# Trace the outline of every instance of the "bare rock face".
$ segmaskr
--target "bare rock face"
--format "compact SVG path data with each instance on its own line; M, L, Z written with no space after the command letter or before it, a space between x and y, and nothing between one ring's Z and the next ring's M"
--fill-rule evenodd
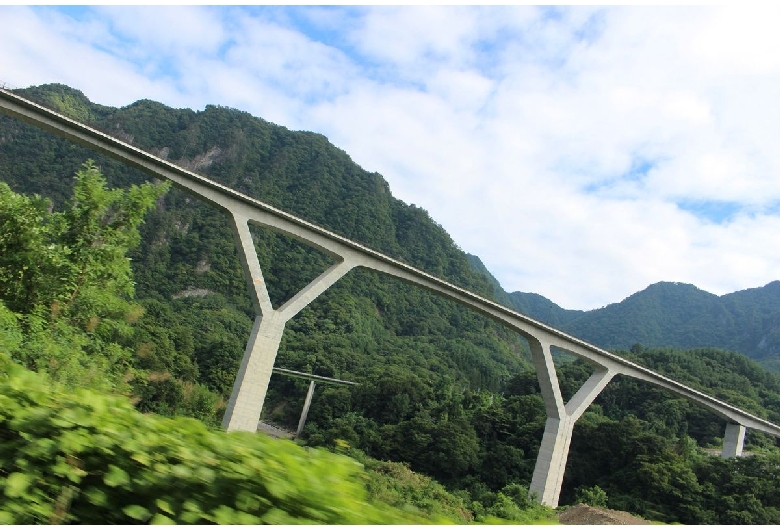
M591 507L584 504L578 504L563 511L559 516L560 523L568 525L648 525L652 523L626 512L607 509L599 507Z
M212 165L219 157L222 153L222 149L216 146L212 146L207 152L200 154L191 159L181 159L177 161L177 164L186 169L194 172L198 172Z

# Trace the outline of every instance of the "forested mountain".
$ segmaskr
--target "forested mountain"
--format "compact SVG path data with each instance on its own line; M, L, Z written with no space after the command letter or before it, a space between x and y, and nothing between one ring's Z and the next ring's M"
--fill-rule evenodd
M473 516L508 512L529 483L546 417L524 340L494 323L455 304L373 272L357 270L346 276L287 324L276 366L359 382L359 387L318 386L303 439L310 445L359 449L374 458L405 463L437 479L462 499ZM92 104L79 92L59 84L20 90L20 94L199 173L497 301L564 330L601 312L565 311L539 295L503 292L476 257L465 255L423 209L394 199L383 177L360 168L319 134L290 131L235 109L213 106L197 112L143 100L119 109ZM153 201L139 229L138 246L129 245L135 288L122 295L140 307L127 322L111 320L118 332L106 337L105 352L122 352L123 371L114 369L116 389L133 397L137 410L172 415L189 415L214 425L230 392L254 316L226 215L174 188ZM576 425L561 502L589 499L665 521L693 523L780 523L780 484L765 479L780 459L775 439L751 432L746 443L758 455L738 462L712 458L696 447L718 446L725 424L708 412L640 382L617 377ZM100 170L112 187L128 188L149 178L116 162L14 120L0 116L0 179L11 187L0 199L50 221L63 238L72 232L58 222L75 212L73 176L89 158L96 162L80 172ZM715 349L688 350L656 349L638 346L617 353L776 422L780 421L780 379L744 356ZM261 229L253 229L258 256L276 307L329 265L327 257L290 239ZM642 295L631 316L603 323L606 345L618 332L635 333L634 322L646 311L665 313L667 326L706 306L712 294L686 302L662 284L652 303ZM306 382L274 375L264 411L266 420L295 426L306 391ZM749 297L733 298L723 314L767 314L739 337L753 341L771 318L772 297L767 294L760 309ZM592 370L584 363L560 358L559 376L564 394L569 398ZM87 304L72 336L85 341L103 328ZM12 288L0 300L15 316L8 316L8 330L29 319ZM649 347L663 331L660 327L624 342L608 345L626 349L639 341ZM55 364L39 356L26 364L50 374L62 359L44 348ZM31 211L15 193L44 195L54 201L48 211L37 198ZM36 305L47 319L59 319L60 304ZM0 251L0 273L14 267ZM78 369L74 365L65 384L77 384ZM73 257L69 243L53 258ZM41 330L39 342L48 348L52 339ZM686 320L689 326L710 320L700 316ZM38 251L47 256L49 246L39 244ZM33 342L15 341L18 349Z
M770 370L780 373L780 281L774 281L762 287L749 289L720 296L709 293L689 284L670 282L656 283L618 303L590 311L566 310L538 294L517 292L506 293L494 278L489 276L496 298L520 312L606 349L627 349L638 343L645 346L687 348L713 347L740 352L757 361ZM470 256L470 262L477 271L489 274L476 257Z
M140 101L119 110L92 105L81 93L60 85L22 90L22 94L213 179L473 291L490 296L491 290L485 278L470 269L465 255L423 209L394 200L382 176L362 170L319 134L292 132L234 109L210 106L201 112L171 109L150 101ZM368 335L386 334L391 340L379 342L391 351L374 352L392 363L394 351L431 352L435 342L454 352L449 361L431 358L429 353L415 353L423 365L445 362L451 366L427 369L462 374L476 387L495 388L525 363L515 353L521 346L510 334L481 317L440 298L370 272L356 271L345 278L289 324L289 331L322 331L349 322L348 328L359 327ZM134 254L137 297L196 306L213 304L198 294L213 293L226 297L227 304L245 314L247 318L231 317L248 331L253 315L227 217L221 212L173 189L142 226L142 244ZM70 192L72 175L88 157L95 158L112 186L144 181L146 176L70 143L4 117L0 147L0 173L14 190L43 194L59 205ZM328 258L285 237L254 229L261 263L273 302L278 306L328 266ZM294 351L283 344L278 364L330 376L357 375L366 362L337 352L358 345L332 344L334 337L324 337ZM246 333L230 333L232 363L241 357ZM346 297L348 301L335 312L329 306ZM312 330L314 314L327 314ZM220 391L233 382L219 382ZM195 352L195 357L209 357L208 353Z

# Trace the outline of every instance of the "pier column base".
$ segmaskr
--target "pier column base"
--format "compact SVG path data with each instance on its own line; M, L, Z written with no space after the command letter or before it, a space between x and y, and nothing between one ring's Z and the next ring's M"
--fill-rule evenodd
M553 508L557 507L574 425L574 421L569 416L561 419L548 417L529 492L536 495L538 501L545 505Z
M723 458L734 458L742 455L746 429L743 425L729 423L726 427L723 444L722 455Z
M275 313L271 313L264 317L257 317L249 340L244 355L222 423L222 427L229 432L237 430L255 432L257 428L279 345L283 334L286 321Z

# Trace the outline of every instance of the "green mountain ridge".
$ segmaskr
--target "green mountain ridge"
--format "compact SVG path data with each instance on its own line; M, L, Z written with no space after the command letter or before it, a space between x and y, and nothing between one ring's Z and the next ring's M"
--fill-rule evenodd
M425 210L395 199L381 175L363 170L320 134L291 131L235 109L210 105L203 110L173 109L146 99L118 109L92 104L82 93L59 84L19 90L20 94L208 177L559 328L580 325L584 334L604 330L605 339L645 344L615 353L776 422L780 421L780 377L763 369L744 355L715 349L681 350L651 348L650 340L669 329L685 339L684 327L717 322L731 330L744 318L761 317L734 337L770 349L776 284L719 298L689 286L662 283L596 312L568 311L536 293L506 293L477 257L464 254ZM371 272L356 270L335 284L288 324L275 363L280 367L360 382L359 387L318 386L301 441L311 446L352 447L380 460L408 463L411 469L432 476L465 501L471 514L500 513L508 496L525 499L547 417L524 340L486 318L425 291ZM221 412L210 405L229 396L254 316L228 220L224 213L174 189L157 201L140 228L141 244L131 252L136 298L142 308L124 345L140 375L131 382L135 407L142 412L192 416L213 424ZM666 522L743 524L780 522L776 483L761 480L777 461L777 441L750 431L746 444L766 457L727 462L707 456L699 447L718 447L726 424L708 411L644 383L618 375L577 423L561 497L563 505L584 497L609 498L609 506ZM0 179L17 192L50 196L57 211L69 204L74 172L91 157L113 187L148 181L148 176L13 119L0 116ZM261 228L251 228L273 304L277 307L328 266L330 258L289 238ZM306 392L307 382L274 375L263 411L265 420L295 427ZM593 371L581 360L557 365L563 395L567 400ZM620 304L629 304L628 317L611 314ZM713 341L729 333L709 331Z
M473 269L487 278L494 291L495 300L542 323L547 324L608 350L629 349L636 344L651 347L695 348L712 347L739 352L759 362L767 369L780 373L780 281L774 281L762 287L747 289L719 296L705 291L691 284L676 282L659 282L631 295L622 301L589 311L565 309L537 293L506 292L477 256L469 255L468 260Z
M502 290L497 296L509 301L509 306L522 313L606 349L628 349L635 344L653 347L699 348L712 347L740 352L774 371L780 371L780 281L774 281L762 287L747 289L719 296L700 289L694 285L676 282L659 282L631 295L622 301L589 311L566 310L538 294L517 292L507 293Z
M567 310L537 293L507 293L477 257L460 252L448 234L421 208L407 205L393 198L387 183L379 174L366 172L354 164L346 153L330 145L324 136L307 132L293 132L238 110L210 105L203 111L170 108L151 100L141 100L120 109L93 104L81 92L59 84L28 88L22 93L74 118L85 122L248 194L479 293L535 319L607 349L628 349L635 343L657 347L714 347L737 351L776 371L780 371L780 308L780 282L717 297L688 284L662 281L607 307L589 311ZM57 161L40 157L50 151L42 148L34 160L13 151L18 145L0 140L8 161L14 160L14 171L0 162L10 184L25 192L43 194L60 203L68 193L65 181L54 185L46 179L28 178L56 165ZM150 277L138 282L141 296L161 293L168 297L195 287L219 292L206 275L190 274L169 286L145 287L151 280L167 277L158 261L157 269L146 267ZM189 258L201 264L201 269L211 266L203 244ZM199 220L184 213L185 218L173 222L188 227ZM293 293L288 289L271 295L286 299ZM206 210L207 223L221 214ZM166 215L155 211L153 223L161 222ZM221 254L232 252L229 243L221 245ZM115 180L117 186L133 180L127 177ZM15 181L14 174L26 175L25 182ZM175 204L192 200L178 197ZM148 248L137 253L149 257ZM84 160L73 159L73 168ZM170 237L158 232L158 240ZM114 173L129 174L125 168ZM240 287L232 292L241 297ZM69 145L68 152L80 149Z

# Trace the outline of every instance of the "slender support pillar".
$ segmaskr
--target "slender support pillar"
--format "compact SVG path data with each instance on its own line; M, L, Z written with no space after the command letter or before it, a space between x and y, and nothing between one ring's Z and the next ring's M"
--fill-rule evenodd
M255 321L222 423L223 428L229 431L239 430L255 432L260 418L275 360L286 323L290 319L355 266L354 261L333 256L340 260L311 282L277 310L273 309L264 280L248 225L248 218L237 213L233 215L234 223L234 233L247 280L255 307L259 315Z
M743 425L727 423L723 444L722 457L725 458L734 458L742 455L746 429Z
M246 349L223 420L222 427L228 431L238 430L255 432L257 428L279 345L283 334L286 321L273 311L267 315L257 317Z
M308 413L311 403L315 386L315 382L313 379L310 383L308 391L303 408L299 422L296 434L296 438L300 436L304 428Z
M550 345L536 340L529 339L532 357L537 373L548 416L529 491L537 496L538 501L553 508L557 507L569 451L574 425L587 408L611 380L616 373L600 365L568 403L564 405L551 354Z

